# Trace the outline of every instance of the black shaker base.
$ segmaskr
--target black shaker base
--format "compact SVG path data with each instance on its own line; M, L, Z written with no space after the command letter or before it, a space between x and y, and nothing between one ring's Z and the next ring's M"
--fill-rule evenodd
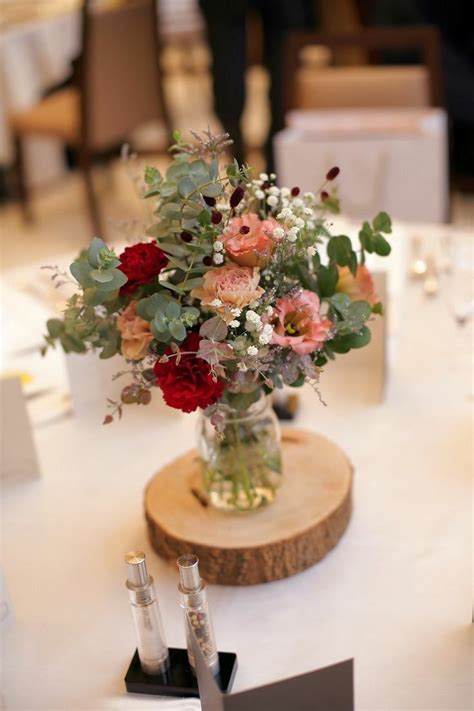
M169 648L170 660L170 667L165 675L148 675L142 669L137 650L134 655L125 677L125 685L128 693L135 693L179 697L199 697L197 678L193 673L188 661L187 650L179 648ZM215 677L223 693L230 691L234 680L237 668L237 657L235 653L219 652L220 674Z

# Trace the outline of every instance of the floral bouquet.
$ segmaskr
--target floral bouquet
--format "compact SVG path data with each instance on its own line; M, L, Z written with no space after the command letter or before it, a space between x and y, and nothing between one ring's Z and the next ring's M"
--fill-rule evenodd
M390 246L384 235L391 232L391 220L384 211L361 227L357 252L346 235L330 235L326 215L339 210L335 190L328 187L340 172L333 167L316 193L276 185L276 174L253 176L249 167L221 160L230 144L227 134L216 136L206 133L192 144L186 142L174 131L173 160L164 177L154 166L145 168L143 197L154 202L153 220L141 242L127 246L119 256L97 237L69 268L80 288L67 303L63 318L48 320L47 345L59 342L66 353L98 350L100 359L120 353L130 366L124 372L130 376L118 402L109 401L110 411L105 417L106 424L121 416L124 404L148 404L156 387L161 389L166 404L186 412L202 410L201 445L206 487L212 503L223 509L255 509L273 499L281 470L278 427L265 395L282 386L298 387L307 382L317 390L321 369L336 356L370 343L369 320L383 311L365 262L365 253L390 254Z

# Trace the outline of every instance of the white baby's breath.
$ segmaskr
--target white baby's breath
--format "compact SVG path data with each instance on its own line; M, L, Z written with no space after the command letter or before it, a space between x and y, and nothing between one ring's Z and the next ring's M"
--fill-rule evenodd
M213 262L218 265L223 263L224 261L224 257L222 253L216 252L213 257Z
M247 348L247 354L250 356L254 356L258 355L258 348L252 345Z
M218 240L216 240L213 245L214 251L219 252L221 252L222 251L224 246L222 241Z
M261 200L265 198L265 193L261 190L259 189L255 191L255 197Z

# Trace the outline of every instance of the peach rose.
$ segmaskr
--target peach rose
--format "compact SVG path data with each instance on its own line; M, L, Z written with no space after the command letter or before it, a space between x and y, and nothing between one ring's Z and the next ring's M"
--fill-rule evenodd
M238 217L231 218L224 232L217 238L224 243L226 252L233 261L241 266L252 267L265 265L268 261L274 246L271 236L275 228L280 226L274 218L261 220L257 214L249 213ZM240 232L244 227L244 233Z
M230 323L235 317L230 310L237 308L241 309L247 306L256 299L260 298L264 291L259 285L260 274L258 268L239 267L230 265L209 270L204 276L203 286L192 290L191 296L200 300L202 305L211 307L219 314L226 323Z
M361 300L366 300L369 304L373 305L377 303L379 299L376 293L372 277L369 271L365 265L358 265L355 278L348 267L338 267L339 275L336 291L347 294L352 301Z
M148 346L153 337L150 331L149 323L136 314L136 305L134 301L117 317L117 325L122 338L121 351L124 357L133 360L140 360L148 353Z
M320 348L327 339L331 326L331 321L321 317L319 297L313 292L306 290L302 290L293 295L283 297L276 302L276 312L277 322L273 324L274 328L272 343L285 347L289 347L298 354L302 355L310 353Z

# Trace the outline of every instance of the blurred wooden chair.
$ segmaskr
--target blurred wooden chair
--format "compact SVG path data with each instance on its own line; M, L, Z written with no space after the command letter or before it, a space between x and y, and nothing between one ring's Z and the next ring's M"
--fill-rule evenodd
M89 213L94 231L98 234L101 230L100 212L92 176L92 166L94 155L105 152L123 142L135 128L160 118L169 129L160 73L156 0L130 0L119 5L115 3L110 7L93 7L93 3L85 3L82 15L82 51L76 67L74 86L57 91L32 107L11 116L10 123L15 142L18 191L25 218L30 218L23 146L23 138L30 136L42 136L60 139L77 152L80 168L83 174Z
M352 33L333 34L313 32L294 32L289 35L285 51L284 74L284 96L285 112L295 109L310 109L380 107L422 107L443 105L443 96L438 31L430 26L367 29ZM406 66L379 65L350 66L304 67L304 50L314 45L327 48L331 51L353 46L368 52L374 62L375 51L398 49L414 49L420 52L422 64Z

